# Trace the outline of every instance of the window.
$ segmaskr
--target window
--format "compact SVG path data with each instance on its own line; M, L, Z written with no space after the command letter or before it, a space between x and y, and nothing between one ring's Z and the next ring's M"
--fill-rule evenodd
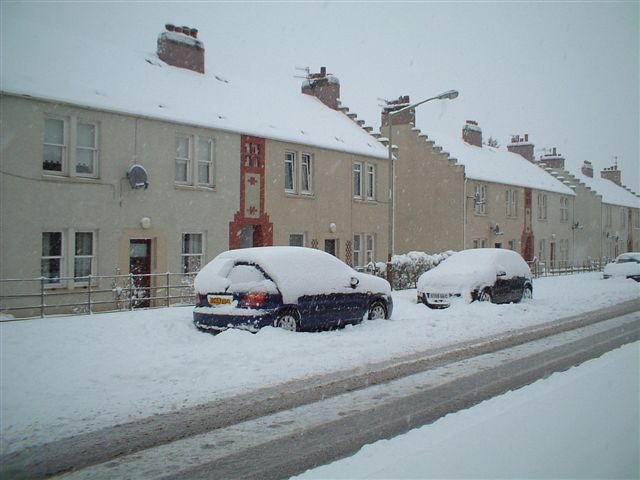
M80 120L75 117L55 117L51 116L45 118L43 149L43 171L48 174L54 174L75 177L98 177L98 124ZM72 145L76 148L67 148Z
M367 164L366 171L367 179L366 183L367 193L367 200L375 200L376 173L375 166Z
M74 282L88 282L88 277L94 274L94 250L94 232L81 232L75 232L74 261Z
M363 196L363 188L362 167L362 163L357 162L353 164L353 171L354 193L353 192L354 198L359 198L360 200Z
M633 211L633 222L634 228L640 228L640 210L637 210Z
M200 270L203 262L203 234L199 233L182 233L181 266L183 274L191 274Z
M296 193L296 182L295 184L296 176L295 164L296 162L296 154L292 152L285 152L285 191L289 193Z
M77 126L76 159L75 169L77 176L84 176L95 177L97 173L97 125L92 123L86 123L78 121Z
M612 207L610 206L605 206L605 227L607 227L611 228L612 226Z
M213 187L214 169L214 143L213 139L204 137L198 137L198 151L197 155L198 161L198 177L197 181L198 185Z
M486 246L486 239L474 239L473 242L473 248L485 248Z
M563 222L568 222L569 220L569 201L568 197L560 197L560 221Z
M487 189L485 185L475 185L474 206L474 210L475 214L481 215L485 215L487 212L486 197L487 199Z
M513 189L506 189L506 216L514 218L518 216L518 194L517 190Z
M547 195L540 193L537 196L537 216L538 220L547 220Z
M366 234L366 244L365 261L366 265L375 262L375 238L373 234Z
M291 246L295 246L304 247L305 245L305 235L303 234L296 233L294 234L290 234L289 237L289 245Z
M175 170L175 181L177 184L203 187L214 187L214 175L215 143L212 138L177 134L176 139ZM197 159L197 163L194 164L193 158Z
M190 136L178 135L176 137L176 148L175 171L175 181L181 183L187 183L190 176L191 150L190 146L191 140Z
M303 153L301 156L301 193L308 194L312 193L313 190L312 185L312 158L310 154Z
M362 240L363 234L355 234L353 242L353 267L363 267L362 244Z
M621 208L620 211L620 227L622 228L626 228L626 223L627 213L625 208Z
M67 129L67 121L56 118L45 118L45 126L43 150L43 170L49 172L54 172L63 173L66 169Z
M64 273L63 254L64 250L63 245L63 233L60 231L42 232L41 276L45 278L45 283L50 284L60 284Z
M538 256L538 260L541 261L545 261L546 259L546 240L544 239L539 240Z
M517 245L517 243L515 239L508 241L508 249L511 250L516 251Z

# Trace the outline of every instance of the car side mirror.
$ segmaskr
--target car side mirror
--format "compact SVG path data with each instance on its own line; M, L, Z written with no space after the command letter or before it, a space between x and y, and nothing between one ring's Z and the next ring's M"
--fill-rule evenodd
M359 279L356 277L351 277L350 284L351 288L354 289L359 285Z
M499 271L497 274L498 277L504 277L506 276L506 272L504 271Z

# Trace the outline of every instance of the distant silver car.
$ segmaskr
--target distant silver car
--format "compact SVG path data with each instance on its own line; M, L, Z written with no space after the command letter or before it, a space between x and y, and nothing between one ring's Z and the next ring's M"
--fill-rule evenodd
M640 252L627 252L629 253L624 253L616 257L615 261L606 265L603 272L603 278L607 279L608 278L617 277L630 278L640 283Z
M492 248L483 248L460 251L454 254L434 268L422 274L417 283L417 300L431 308L446 308L457 298L467 302L476 300L497 303L519 302L523 299L532 298L533 288L531 272L523 258L516 251Z

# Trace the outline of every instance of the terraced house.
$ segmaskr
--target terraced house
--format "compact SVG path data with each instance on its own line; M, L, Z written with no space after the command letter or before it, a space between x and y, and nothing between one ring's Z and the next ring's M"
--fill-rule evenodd
M507 248L517 251L530 261L534 259L554 263L572 259L571 226L575 194L571 188L528 161L525 156L533 153L533 144L522 141L523 149L501 149L483 145L481 128L475 121L467 121L459 135L431 132L424 134L415 128L415 111L410 109L392 117L388 113L410 105L410 97L404 96L386 106L382 114L382 135L388 136L389 128L393 128L393 143L397 146L396 221L396 249L402 252L413 250L436 252L453 249L492 247ZM389 126L389 117L394 124Z
M355 266L387 256L387 150L339 103L340 82L326 71L310 76L299 91L287 91L259 80L228 76L205 64L205 60L215 65L215 50L208 52L196 29L166 25L156 38L140 38L150 49L124 48L99 38L75 38L72 31L57 31L54 26L26 22L6 34L1 71L2 172L1 177L0 279L43 278L49 305L56 304L55 293L73 293L84 299L88 291L105 290L105 303L119 292L115 280L96 277L133 273L158 275L136 279L134 307L169 302L168 284L178 282L220 252L232 248L267 245L304 245L326 250ZM3 309L20 301L9 297L33 291L27 283L2 282ZM171 280L165 272L174 272L179 278Z

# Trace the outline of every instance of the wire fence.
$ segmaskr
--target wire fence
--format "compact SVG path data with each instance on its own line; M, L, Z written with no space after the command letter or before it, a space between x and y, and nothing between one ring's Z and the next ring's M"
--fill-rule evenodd
M124 275L49 278L13 279L0 279L0 321L9 321L54 315L75 314L87 314L100 312L123 311L139 308L157 308L175 305L194 305L194 296L193 281L195 273L181 274L168 273L139 275L133 274Z

